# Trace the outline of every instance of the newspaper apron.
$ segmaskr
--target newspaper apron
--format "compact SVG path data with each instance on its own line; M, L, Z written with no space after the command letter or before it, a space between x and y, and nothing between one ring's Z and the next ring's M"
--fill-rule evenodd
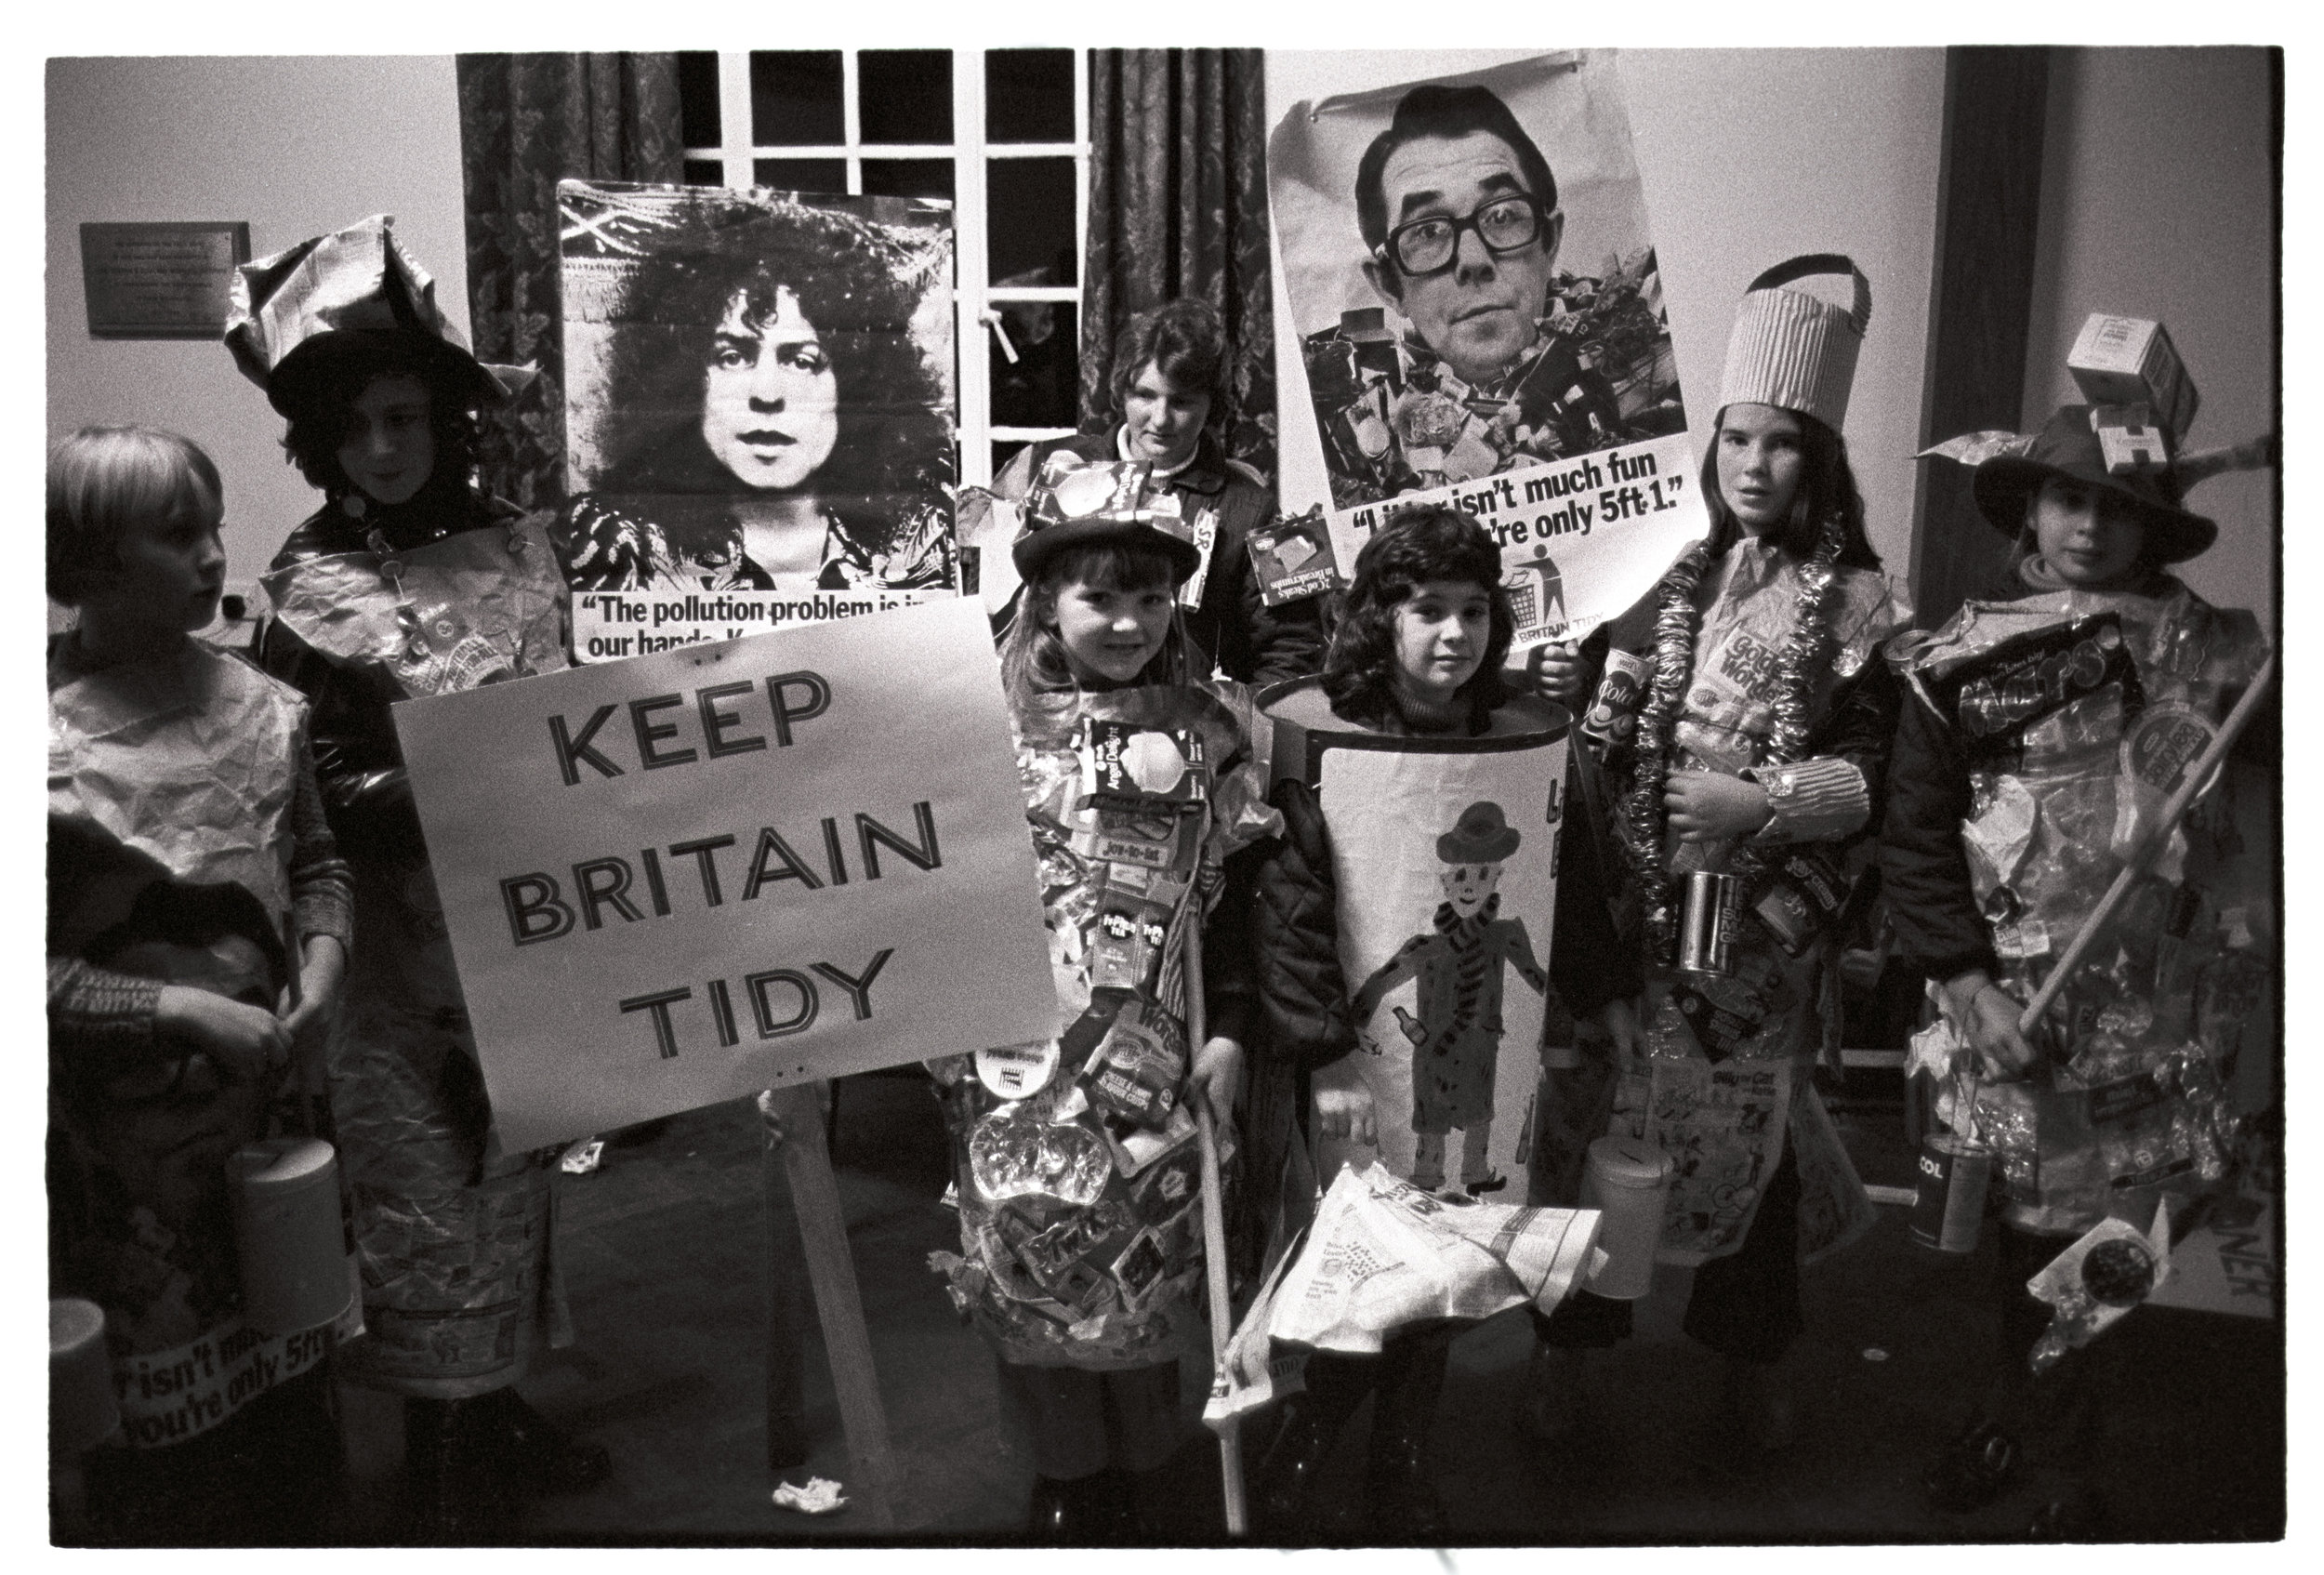
M1019 736L1019 764L1037 850L1063 1029L1060 1039L932 1061L952 1138L963 1251L931 1256L957 1304L1012 1364L1104 1370L1155 1366L1200 1350L1204 1258L1199 1145L1185 1101L1187 940L1219 899L1224 856L1279 827L1250 759L1248 701L1237 684L1146 688L1085 695L1073 714L1043 721L1042 737ZM1087 720L1200 742L1207 799L1141 801L1134 811L1089 801L1089 771L1069 733ZM1125 1019L1179 1053L1176 1082L1124 1083L1113 1057L1113 1025ZM1124 1095L1150 1102L1142 1121L1123 1118Z
M263 1392L323 1357L331 1344L325 1327L269 1339L245 1330L218 1154L266 1134L269 1091L259 1084L230 1084L198 1105L163 1100L124 1108L95 1102L62 1113L68 1171L51 1171L51 1207L66 1213L65 1270L55 1292L88 1295L104 1306L125 1440L135 1449L172 1446L220 1425ZM185 883L242 885L283 925L291 914L287 873L297 738L308 710L303 697L237 656L192 640L166 657L108 668L61 682L50 693L49 815L142 856L120 861L121 877L72 894L52 920L51 949L72 953L124 917L143 884L165 876Z
M1314 1087L1367 1088L1377 1115L1378 1145L1327 1139L1318 1144L1318 1174L1378 1161L1422 1191L1522 1202L1545 1013L1567 745L1567 720L1561 708L1527 699L1504 704L1480 736L1386 735L1335 717L1317 680L1270 692L1274 772L1312 785L1330 836L1340 956L1358 1037L1358 1052L1314 1073Z
M349 1367L366 1379L408 1394L450 1399L502 1387L524 1372L555 1298L547 1265L552 1217L548 1171L529 1154L503 1154L495 1136L440 901L428 866L341 849L355 870L355 945L329 1052L335 1119L353 1193L368 1338L348 1347ZM404 698L455 692L565 667L561 581L541 523L529 519L486 526L389 557L362 552L314 559L269 575L264 583L284 625L335 663L384 674Z
M292 909L287 873L293 846L289 823L298 735L308 710L303 696L236 656L191 640L167 657L111 667L59 683L49 695L48 814L152 860L172 879L184 883L236 883L251 893L281 923ZM56 915L52 946L73 951L125 915L134 891L78 894L71 914Z
M2055 590L2009 603L1971 602L1915 654L1913 687L1951 729L1970 765L1974 814L1961 827L1974 893L1992 932L2002 989L2029 1000L2115 877L2120 857L2210 739L2230 695L2251 682L2267 645L2250 612L2214 610L2175 581L2162 596ZM2031 1081L1985 1085L1976 1097L1978 1132L1996 1147L2011 1223L2044 1234L2080 1234L2109 1213L2145 1224L2164 1191L2185 1193L2224 1175L2235 1131L2226 1093L2246 1019L2265 995L2272 896L2268 850L2248 846L2237 829L2238 800L2265 802L2272 788L2231 761L2223 782L2199 801L2045 1018L2041 1037L2050 1051Z
M1645 1052L1621 1067L1608 1132L1655 1141L1675 1162L1658 1262L1693 1266L1738 1251L1788 1141L1801 1179L1801 1252L1809 1263L1847 1244L1873 1224L1874 1210L1811 1080L1812 1067L1840 1019L1837 937L1826 927L1808 927L1787 943L1753 909L1771 881L1765 877L1746 897L1731 976L1710 979L1650 968L1644 1016ZM1698 628L1687 698L1674 731L1671 768L1733 774L1759 763L1773 728L1777 657L1796 624L1801 590L1796 568L1770 547L1749 537L1734 545L1697 590ZM1833 593L1834 656L1811 696L1810 715L1821 716L1838 684L1857 673L1905 618L1879 574L1841 569ZM1663 858L1675 881L1693 870L1725 871L1735 860L1736 843L1688 844L1670 838ZM1800 876L1829 892L1841 878L1837 866L1811 845L1771 851L1772 858L1805 857Z

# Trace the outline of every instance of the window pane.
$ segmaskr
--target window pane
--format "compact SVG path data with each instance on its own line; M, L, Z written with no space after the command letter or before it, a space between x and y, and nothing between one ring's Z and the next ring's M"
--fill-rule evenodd
M1070 49L1010 49L991 51L986 54L987 139L992 142L1074 141L1074 51Z
M756 145L837 144L845 141L842 105L842 56L837 51L753 51L750 56L753 139Z
M710 51L689 51L677 54L682 142L687 147L715 147L721 142L721 123L720 115L718 54Z
M758 186L798 192L839 195L846 193L846 161L838 159L759 159L753 162L753 181Z
M687 160L683 162L682 182L690 185L722 186L724 182L722 163L718 160Z
M1041 285L1071 285L1081 277L1080 259L1074 255L1074 161L1070 159L990 159L984 165L985 191L989 193L993 241L985 255L996 283L1046 270Z
M1070 428L1075 426L1078 373L1078 327L1076 308L1069 302L998 302L994 304L1019 360L1010 364L996 336L990 347L992 422L997 426Z
M868 194L951 199L954 194L954 165L951 159L895 159L865 157L862 164L864 191Z
M1028 445L1027 440L994 441L991 445L993 457L992 462L992 473L997 478L1000 476L1008 463L1016 454Z
M952 141L952 58L949 49L927 50L864 50L859 53L859 112L864 143L945 144Z

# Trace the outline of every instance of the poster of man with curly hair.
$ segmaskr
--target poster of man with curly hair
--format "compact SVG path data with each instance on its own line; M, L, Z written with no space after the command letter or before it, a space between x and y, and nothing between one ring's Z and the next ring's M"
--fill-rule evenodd
M596 661L900 606L957 590L948 487L953 480L952 214L943 202L567 180L561 183L569 496L555 538L574 598L575 655Z

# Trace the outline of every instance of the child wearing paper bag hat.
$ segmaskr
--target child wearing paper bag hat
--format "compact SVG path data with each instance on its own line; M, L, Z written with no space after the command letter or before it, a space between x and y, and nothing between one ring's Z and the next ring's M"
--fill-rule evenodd
M567 599L542 517L529 516L483 491L477 477L482 412L508 404L530 374L480 364L435 299L433 281L399 242L388 216L376 216L241 268L225 341L238 366L287 420L284 449L324 502L288 536L263 582L271 608L257 644L267 668L305 693L315 709L317 765L331 822L354 867L359 945L328 1059L340 1155L353 1184L367 1335L345 1353L346 1370L404 1398L412 1534L459 1541L495 1529L521 1492L586 1488L606 1473L604 1449L564 1437L514 1390L537 1347L560 1334L548 1253L549 1170L533 1156L500 1151L390 712L394 702L564 668Z

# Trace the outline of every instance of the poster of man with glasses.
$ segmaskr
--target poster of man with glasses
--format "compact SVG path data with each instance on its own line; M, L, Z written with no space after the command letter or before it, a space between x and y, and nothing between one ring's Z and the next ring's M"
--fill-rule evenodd
M1329 497L1284 496L1287 511L1323 502L1343 564L1393 503L1450 500L1501 539L1524 645L1581 633L1639 594L1703 522L1655 255L1618 80L1610 53L1548 56L1454 77L1349 93L1293 106L1270 138L1270 196Z

